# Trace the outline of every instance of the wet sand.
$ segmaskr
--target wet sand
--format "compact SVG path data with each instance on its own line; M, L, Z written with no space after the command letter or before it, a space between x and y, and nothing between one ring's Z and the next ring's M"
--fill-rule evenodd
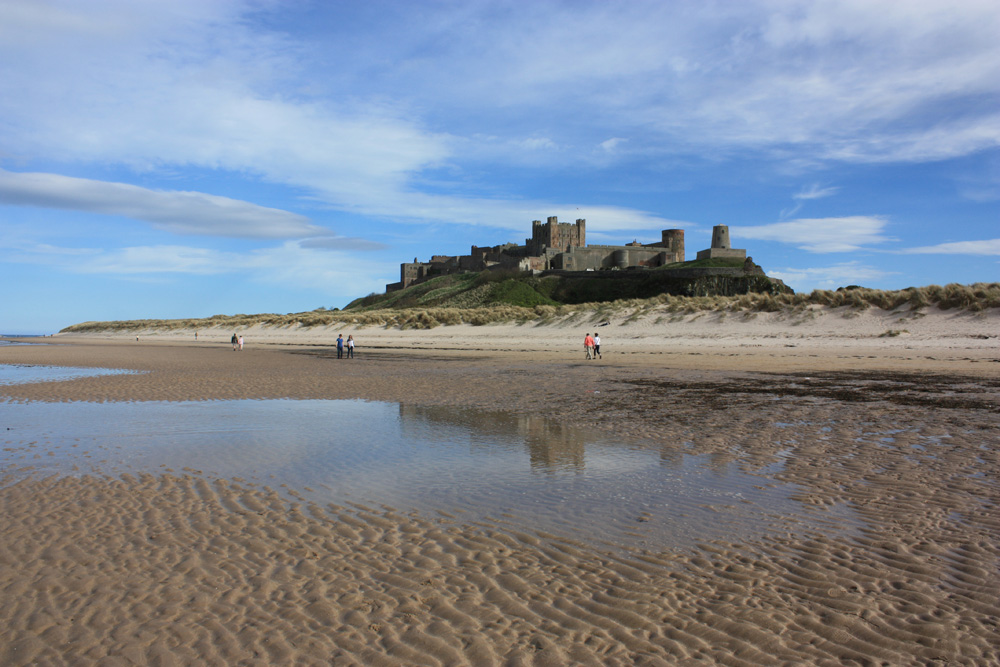
M554 350L556 335L531 345L506 344L517 331L491 329L487 339L445 330L360 335L358 359L337 360L331 347L288 335L262 344L251 335L242 354L202 332L199 343L177 337L51 339L52 344L0 348L0 363L37 363L124 368L149 372L0 387L0 397L14 401L202 400L248 398L354 398L504 410L550 417L662 444L662 457L699 454L761 474L761 483L793 484L796 500L818 517L813 528L790 524L753 540L713 540L692 548L616 551L495 521L470 523L454 515L409 513L384 507L321 506L245 482L181 474L62 478L8 476L2 490L0 661L4 664L552 664L753 664L1000 664L1000 351L981 339L859 340L834 345L822 337L775 341L750 337L699 345L697 340L624 346L612 335L601 362L585 362L581 350Z

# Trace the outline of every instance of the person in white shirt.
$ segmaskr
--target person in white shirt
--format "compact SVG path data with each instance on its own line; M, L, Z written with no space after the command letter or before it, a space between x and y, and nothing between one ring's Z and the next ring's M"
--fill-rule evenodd
M595 333L593 340L594 340L594 353L597 358L601 358L600 345L600 335Z

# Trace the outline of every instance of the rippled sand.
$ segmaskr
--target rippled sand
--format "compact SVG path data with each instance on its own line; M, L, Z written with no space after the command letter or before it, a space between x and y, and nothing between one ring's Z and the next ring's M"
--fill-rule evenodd
M592 363L538 352L372 350L354 360L338 361L323 347L277 346L234 353L224 345L162 342L63 340L59 346L0 347L0 363L43 363L126 368L151 372L0 388L6 400L198 400L228 398L364 398L427 405L455 405L540 414L662 444L662 457L699 453L761 475L761 484L793 484L797 502L816 519L809 526L795 521L754 539L713 540L694 547L621 551L532 531L498 519L470 524L451 514L417 515L380 507L318 506L260 486L193 475L7 479L1 490L0 595L0 664L666 664L1000 664L1000 373L987 351L970 360L930 346L906 358L882 359L805 346L753 355L730 349L639 354ZM654 513L637 517L637 523L663 520Z

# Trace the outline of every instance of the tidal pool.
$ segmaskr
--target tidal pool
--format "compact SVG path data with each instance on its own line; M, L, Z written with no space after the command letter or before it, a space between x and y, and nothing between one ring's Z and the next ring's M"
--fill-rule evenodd
M686 546L716 538L743 539L779 528L837 519L827 511L821 518L789 497L795 489L770 478L782 465L751 475L733 463L684 453L685 443L631 443L541 417L355 400L241 400L233 401L96 403L0 403L1 465L12 475L175 473L234 479L295 493L312 502L448 513L462 520L489 520L558 534L589 542L633 547Z
M138 372L124 369L91 368L20 364L0 364L0 385L22 384L38 382L52 382L107 375L127 374ZM28 343L18 343L6 343L15 345Z

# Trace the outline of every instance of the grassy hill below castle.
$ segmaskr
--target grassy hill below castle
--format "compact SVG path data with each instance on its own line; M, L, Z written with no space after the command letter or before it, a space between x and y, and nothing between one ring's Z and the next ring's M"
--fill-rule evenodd
M657 269L615 272L595 271L586 274L535 276L529 273L512 270L500 270L444 275L387 294L373 294L355 300L345 307L346 311L432 307L439 308L476 308L498 306L533 307L612 302L629 299L647 299L663 294L678 296L730 296L749 293L779 294L791 291L781 283L763 275L743 276L702 276L680 277L673 275L677 270L696 269L743 269L743 259L711 259L672 264Z

